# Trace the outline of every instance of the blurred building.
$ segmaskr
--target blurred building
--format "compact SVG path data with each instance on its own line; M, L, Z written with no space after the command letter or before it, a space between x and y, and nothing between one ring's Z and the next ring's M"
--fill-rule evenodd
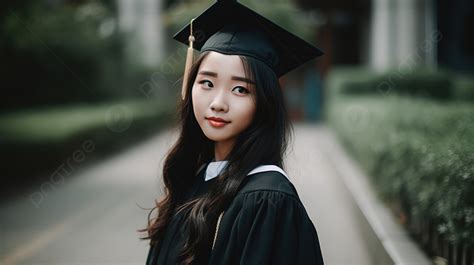
M323 1L296 0L301 7L317 10L325 19L317 41L326 53L321 66L323 72L332 64L364 64L381 71L389 69L406 67L427 66L433 67L442 66L457 71L468 72L474 70L474 37L472 33L474 25L474 2L470 0L344 0Z
M161 0L117 0L118 18L120 31L126 34L125 43L127 60L131 63L138 64L144 64L148 66L157 66L164 56L164 26L161 18L163 9Z

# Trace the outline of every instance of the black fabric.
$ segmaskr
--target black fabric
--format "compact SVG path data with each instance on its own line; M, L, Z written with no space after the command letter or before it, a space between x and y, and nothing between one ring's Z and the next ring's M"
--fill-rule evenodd
M290 181L281 173L274 171L269 171L249 175L240 191L226 210L221 222L214 249L211 251L212 239L207 247L202 249L198 256L200 257L196 264L208 264L215 265L220 264L271 265L311 265L324 265L316 230L299 198L296 190ZM157 249L150 247L146 264L175 265L177 253L184 243L184 233L182 216L177 216L172 221L167 230L159 255ZM216 179L204 182L204 169L197 175L198 179L187 199L194 198L207 191Z
M201 52L208 51L216 51L225 54L233 55L236 54L253 57L262 61L267 64L270 68L274 69L278 64L278 55L276 50L275 50L266 36L250 25L240 24L232 24L224 27L219 31L212 35L205 43L201 49Z
M251 56L261 60L272 68L278 77L283 75L310 60L322 55L322 51L267 19L254 11L236 1L226 0L221 0L216 2L195 19L193 23L193 32L195 36L194 48L201 51L210 50L226 54L241 55ZM187 25L172 37L187 45L190 32L190 25Z

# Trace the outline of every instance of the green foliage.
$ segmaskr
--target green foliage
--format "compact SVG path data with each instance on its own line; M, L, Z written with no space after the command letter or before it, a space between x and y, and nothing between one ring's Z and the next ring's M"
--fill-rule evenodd
M3 74L2 84L8 88L5 92L8 102L2 105L3 108L16 108L37 105L56 104L69 102L109 100L117 95L125 94L120 84L121 68L120 57L121 45L118 32L104 30L104 25L114 25L114 15L109 8L100 2L85 2L77 5L67 4L51 4L43 1L33 2L11 9L1 18L0 35L2 42L0 46L0 52L3 62L0 68Z
M315 35L317 31L315 27L315 18L313 13L303 10L295 5L295 2L286 0L245 0L241 2L250 8L258 12L280 26L311 43L315 42Z
M91 142L94 146L94 152L88 154L88 161L92 161L105 156L129 146L134 142L138 141L162 128L170 123L174 107L172 103L163 98L159 100L135 100L106 102L99 104L71 104L40 109L28 109L7 113L0 114L0 148L2 152L0 156L1 161L0 168L2 172L1 180L5 189L15 186L33 184L46 174L50 174L82 147L85 142Z
M346 80L351 78L348 69L344 71L336 71L330 76L329 88L332 92L329 98L327 118L341 139L372 178L381 195L389 199L400 201L411 215L428 217L439 224L438 230L453 242L474 243L474 152L474 106L467 102L440 102L422 98L401 96L396 93L390 94L372 94L361 96L355 96L336 92L341 90L333 85L342 86Z
M41 109L35 108L8 113L0 115L0 144L13 143L29 144L42 143L60 144L85 132L110 127L111 130L118 126L113 123L124 123L124 125L130 124L137 120L141 120L169 114L171 109L174 107L170 102L154 100L126 100L128 101L104 102L100 104L80 104L50 107Z
M338 91L346 94L359 95L364 95L377 94L381 95L394 94L430 98L440 100L453 100L470 101L474 100L474 78L465 76L459 76L447 70L413 69L410 71L397 70L379 74L376 74L366 69L349 69L338 69L340 74L349 74L342 85L337 87Z
M250 8L263 15L280 26L303 38L309 42L314 41L315 28L314 25L314 18L313 14L297 8L292 1L282 0L259 0L246 0L240 2ZM185 1L169 9L165 17L165 22L170 36L190 22L191 18L195 17L201 14L203 10L209 7L210 3L209 1L198 0L200 1ZM171 47L175 47L175 45L171 45Z
M454 85L455 83L455 91L456 99L458 99L464 101L474 101L474 76L470 76L458 75L460 76L455 76Z

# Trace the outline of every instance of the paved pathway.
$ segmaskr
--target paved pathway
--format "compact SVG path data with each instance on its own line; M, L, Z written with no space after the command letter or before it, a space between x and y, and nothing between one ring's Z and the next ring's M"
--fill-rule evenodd
M154 198L161 196L161 184L158 177L164 155L177 135L171 131L166 131L98 164L77 170L62 182L49 180L35 190L0 206L0 265L24 264L73 265L80 264L144 264L148 247L146 241L140 241L136 229L144 227L148 211L138 208L152 206ZM334 139L326 127L304 124L296 124L294 144L287 160L287 170L301 197L318 231L326 264L331 265L370 265L367 244L363 241L357 226L352 200L335 170L336 165L325 156L325 148L329 148Z
M358 225L353 201L334 167L338 165L334 161L330 161L326 153L336 140L326 126L305 124L296 124L295 129L293 150L289 150L286 168L318 232L325 262L329 265L371 265L368 244L363 239Z

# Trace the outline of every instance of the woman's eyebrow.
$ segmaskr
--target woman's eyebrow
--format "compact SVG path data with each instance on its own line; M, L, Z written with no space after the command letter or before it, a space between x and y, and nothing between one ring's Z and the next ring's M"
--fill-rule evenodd
M200 71L198 74L202 75L206 75L216 77L218 76L218 74L214 72L208 71Z
M236 81L240 81L252 84L256 84L255 83L253 80L243 77L236 76L232 76L231 79ZM201 71L197 74L201 75L205 75L214 77L218 77L218 74L214 72L210 71Z
M232 76L231 80L232 79L233 80L247 82L245 83L255 84L255 82L250 79L244 77Z

